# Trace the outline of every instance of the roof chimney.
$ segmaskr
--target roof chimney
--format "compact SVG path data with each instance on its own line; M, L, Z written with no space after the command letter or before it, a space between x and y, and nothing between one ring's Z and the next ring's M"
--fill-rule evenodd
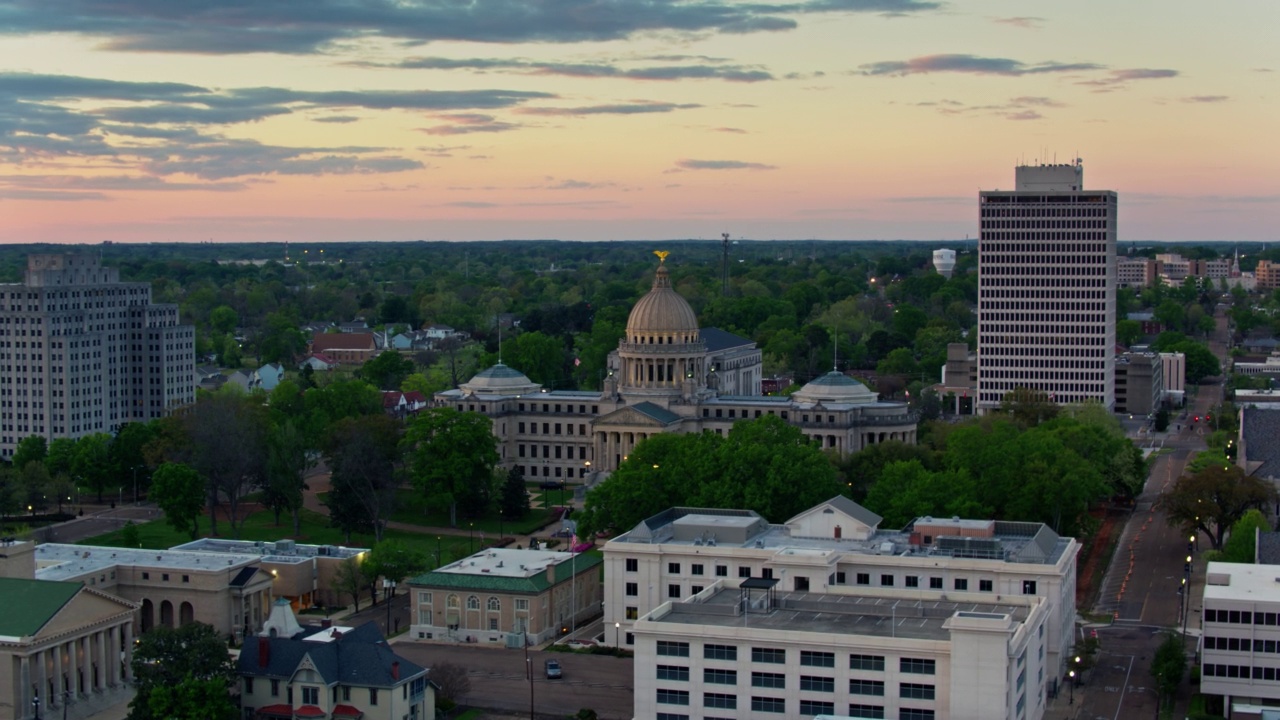
M269 665L270 655L270 640L266 637L259 637L258 648L258 663L260 668L265 668Z
M397 661L393 661L391 665L391 674L393 679L398 681L400 678L400 663Z

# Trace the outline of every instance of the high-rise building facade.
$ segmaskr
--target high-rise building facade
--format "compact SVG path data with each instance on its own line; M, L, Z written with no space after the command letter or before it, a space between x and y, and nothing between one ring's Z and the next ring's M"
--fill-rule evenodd
M1117 193L1083 189L1081 163L1016 167L1016 190L980 192L979 293L979 410L997 408L1006 394L1021 386L1043 392L1059 403L1098 401L1110 410L1114 405L1114 350L1115 342Z
M114 431L124 423L156 419L194 401L194 328L179 324L177 305L152 303L150 284L120 282L117 270L103 267L97 254L31 254L22 283L0 284L0 457L10 458L18 442L33 434L51 440Z

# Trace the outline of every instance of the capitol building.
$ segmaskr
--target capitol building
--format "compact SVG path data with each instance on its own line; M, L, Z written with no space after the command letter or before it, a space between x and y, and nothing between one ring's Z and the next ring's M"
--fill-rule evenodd
M834 370L816 379L788 397L761 395L762 353L752 341L715 328L700 328L694 310L672 287L668 270L660 261L651 290L636 303L629 316L625 336L609 358L609 373L600 391L547 390L517 370L499 362L454 389L435 394L434 405L481 413L491 418L503 468L520 467L528 478L581 482L616 469L639 443L654 434L710 432L726 435L736 421L774 415L795 426L824 450L847 454L890 439L915 444L918 416L903 402L880 402L876 393L858 381Z

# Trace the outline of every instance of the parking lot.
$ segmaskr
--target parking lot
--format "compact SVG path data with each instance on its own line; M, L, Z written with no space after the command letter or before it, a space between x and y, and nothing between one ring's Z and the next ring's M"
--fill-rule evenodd
M528 658L534 674L533 701L535 714L564 717L584 708L594 709L602 719L632 718L633 702L633 659L600 655L560 652L529 651ZM524 651L461 645L442 645L402 641L395 644L395 651L408 659L425 667L445 661L467 668L472 688L461 703L469 706L528 716L530 704L530 685L526 672L526 660ZM555 659L561 663L563 678L556 680L547 680L544 670L545 659Z

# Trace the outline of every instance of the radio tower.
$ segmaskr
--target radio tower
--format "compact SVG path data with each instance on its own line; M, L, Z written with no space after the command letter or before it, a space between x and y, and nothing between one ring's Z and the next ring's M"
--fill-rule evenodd
M730 233L722 233L723 245L722 268L722 294L727 298L729 291L729 263Z

